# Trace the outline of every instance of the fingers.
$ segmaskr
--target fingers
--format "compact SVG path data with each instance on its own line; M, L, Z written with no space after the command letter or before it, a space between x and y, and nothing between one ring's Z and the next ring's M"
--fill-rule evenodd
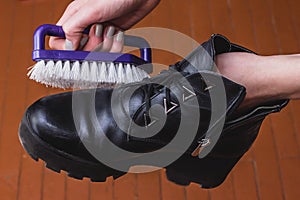
M66 39L54 37L50 37L49 44L50 48L54 49L75 50L96 51L117 52L121 52L123 47L123 34L117 34L116 28L112 26L108 26L104 28L101 24L96 24L91 27L90 32L88 36L82 34L83 30L90 25L91 21L97 21L97 16L92 12L91 7L87 0L77 0L69 4L64 13L57 23L57 25L62 25L64 31L66 36ZM86 16L84 18L81 16Z
M78 45L78 50L90 51L109 52L115 52L117 53L122 52L124 44L124 32L120 31L116 31L116 30L113 26L109 26L104 28L102 24L95 24L97 25L93 25L90 29L89 35L82 35ZM57 49L71 50L75 50L74 46L72 42L66 39L51 37L49 43L49 44L53 44L55 45L50 45L50 48Z
M68 19L72 18L73 15L77 13L79 9L83 6L86 1L84 0L78 0L70 3L64 12L62 16L57 23L57 25L63 25ZM50 48L55 49L66 49L71 50L69 49L74 49L80 44L80 40L76 45L76 41L75 44L75 45L69 40L65 41L65 39L54 37L50 37L49 44ZM81 37L81 34L79 34L77 35Z
M114 24L116 26L122 29L127 29L136 23L144 17L158 4L159 0L138 1L136 0L86 0L78 0L71 2L60 19L57 24L62 26L65 33L66 39L50 37L49 46L54 49L69 49L76 50L82 47L81 38L82 40L82 31L87 27L93 24L98 23ZM107 51L111 50L116 51L120 48L120 42L117 40L115 41L112 33L115 32L115 28L111 27L109 29L105 29L103 36L103 43L101 47L98 47L103 51ZM86 49L91 49L94 43L101 41L101 38L97 38L96 34L91 33L89 37L90 40L87 42Z
M62 25L70 18L84 5L85 1L79 0L75 1L74 1L69 4L65 10L63 14L57 23L57 25Z
M124 43L124 33L121 31L116 31L115 27L111 26L105 27L103 32L103 26L99 25L97 25L94 33L91 28L89 39L89 40L83 50L89 51L110 52L116 52L118 53L122 51ZM97 31L97 27L102 27L98 29L100 31Z
M59 38L55 37L50 37L49 46L54 49L66 49L71 50L69 49L75 50L79 48L81 39L83 35L82 33L85 28L99 20L97 20L97 14L89 2L85 0L77 0L69 4L63 15L58 22L57 25L61 25L65 33L66 39Z
M113 26L109 26L105 28L103 36L103 42L97 45L93 50L94 51L99 51L106 52L110 51L111 48L113 43L113 39L115 32L115 28Z
M124 32L120 31L118 31L118 32L114 37L114 41L110 50L110 52L114 52L118 53L122 52L124 44Z
M88 41L83 48L79 48L87 51L91 51L97 46L103 42L103 25L99 24L95 24L97 25L93 25L90 30L89 37Z

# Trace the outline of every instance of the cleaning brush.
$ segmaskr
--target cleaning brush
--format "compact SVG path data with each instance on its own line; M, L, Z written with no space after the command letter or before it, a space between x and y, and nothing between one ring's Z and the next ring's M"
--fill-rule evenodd
M34 48L32 54L32 59L37 62L35 65L29 68L28 76L29 78L45 85L60 88L91 88L117 84L135 82L139 81L149 76L152 71L151 58L151 50L147 41L141 37L125 35L124 38L124 45L129 46L138 47L140 51L140 57L130 54L102 52L63 50L52 50L45 49L45 36L52 36L65 38L65 34L61 26L59 26L48 24L44 24L37 28L34 34ZM88 29L86 29L84 33L88 33Z

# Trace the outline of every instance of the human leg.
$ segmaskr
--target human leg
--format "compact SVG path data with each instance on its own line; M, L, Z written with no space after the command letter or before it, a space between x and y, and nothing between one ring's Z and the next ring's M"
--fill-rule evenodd
M286 55L260 56L260 55L238 52L233 52L231 53L226 53L218 55L216 60L216 64L220 73L224 76L246 87L247 92L246 97L241 107L244 108L256 106L269 101L285 99L300 99L300 84L299 80L300 72L300 54Z

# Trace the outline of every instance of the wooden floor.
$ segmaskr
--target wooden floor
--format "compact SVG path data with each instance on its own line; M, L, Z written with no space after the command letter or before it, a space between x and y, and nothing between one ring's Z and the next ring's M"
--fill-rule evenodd
M91 183L87 180L79 181L69 178L64 174L57 174L45 168L43 163L32 160L24 151L19 142L17 133L18 125L26 107L39 98L60 91L44 87L31 81L26 78L27 67L31 65L32 33L38 25L46 23L55 23L63 11L69 0L0 0L0 21L1 39L0 58L1 62L0 83L0 200L35 200L39 199L48 200L95 200L101 199L108 200L112 199L117 200L125 199L132 200L154 200L158 199L167 200L248 200L279 200L283 199L290 200L300 199L300 101L292 101L281 113L270 116L265 120L258 139L250 150L237 165L223 184L219 188L208 190L202 189L193 184L187 187L182 187L169 182L162 171L155 172L148 174L128 174L115 181L109 179L104 183ZM227 36L230 40L243 45L261 54L295 53L300 52L300 0L188 0L184 1L170 0L163 0L158 8L135 27L144 27L151 26L168 28L179 31L190 36L199 42L206 40L213 33L221 33ZM155 62L172 63L176 61L174 56L155 52Z

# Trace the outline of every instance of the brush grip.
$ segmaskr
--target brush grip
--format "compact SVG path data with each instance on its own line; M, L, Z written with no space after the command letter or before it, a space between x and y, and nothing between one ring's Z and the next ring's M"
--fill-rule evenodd
M37 50L44 50L45 48L45 37L48 36L52 36L62 38L66 38L65 34L62 27L60 26L49 24L45 24L40 26L35 30L34 35L34 51ZM140 57L145 61L151 63L152 61L151 49L149 44L145 39L140 37L134 36L125 35L124 40L124 44L127 46L138 47L140 50ZM90 26L83 31L83 33L88 34L89 32Z
M147 62L151 63L152 61L152 54L151 49L149 44L144 38L136 36L129 35L125 35L124 38L124 45L134 47L138 47L140 50L140 57Z
M44 50L45 48L45 36L52 36L62 38L66 38L63 28L60 26L49 24L45 24L40 26L35 30L34 35L34 50ZM83 33L88 34L89 32L89 30L90 26L83 31Z

